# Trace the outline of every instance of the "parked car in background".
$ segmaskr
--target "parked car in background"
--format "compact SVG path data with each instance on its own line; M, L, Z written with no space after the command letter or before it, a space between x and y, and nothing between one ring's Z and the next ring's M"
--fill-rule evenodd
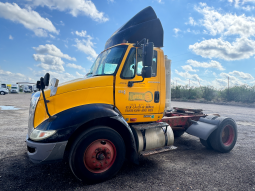
M30 88L28 86L24 86L24 92L27 93L31 93L32 92Z
M1 88L0 86L0 95L4 95L9 93L9 90L6 88Z

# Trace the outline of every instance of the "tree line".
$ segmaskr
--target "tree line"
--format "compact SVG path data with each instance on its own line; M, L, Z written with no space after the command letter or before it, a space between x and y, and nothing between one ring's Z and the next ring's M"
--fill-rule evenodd
M247 103L254 103L255 101L255 86L244 85L227 88L220 90L218 90L212 86L208 86L194 87L189 88L188 85L184 86L180 85L171 88L171 94L172 98L175 98L185 100L192 100L199 99L203 98L208 101L231 101Z

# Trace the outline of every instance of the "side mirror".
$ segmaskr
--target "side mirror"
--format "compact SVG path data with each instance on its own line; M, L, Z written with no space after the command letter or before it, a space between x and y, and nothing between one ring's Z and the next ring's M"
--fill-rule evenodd
M40 79L40 86L43 91L45 89L44 78L42 76Z
M142 77L145 78L151 78L152 76L152 67L150 66L146 67L143 67L142 70Z
M150 43L144 44L143 49L143 66L152 66L153 54L154 51L153 50L154 45L153 42L148 42Z
M49 84L50 74L48 73L46 73L44 77L44 84L45 86L49 86Z
M41 82L39 81L37 81L36 86L36 88L40 90L41 88Z

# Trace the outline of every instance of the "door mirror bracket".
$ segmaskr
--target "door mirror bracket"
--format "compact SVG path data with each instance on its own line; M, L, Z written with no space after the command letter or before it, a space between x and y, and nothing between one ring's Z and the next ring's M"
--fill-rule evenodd
M146 67L143 67L142 70L142 75L143 79L140 81L129 81L128 83L128 87L133 87L134 82L135 83L138 83L143 82L145 78L151 78L152 76L152 67L150 66Z

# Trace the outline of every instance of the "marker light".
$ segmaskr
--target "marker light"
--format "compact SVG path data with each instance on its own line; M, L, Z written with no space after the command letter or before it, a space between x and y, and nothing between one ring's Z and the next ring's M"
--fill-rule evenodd
M42 140L47 138L51 136L56 132L55 130L43 131L34 129L30 135L30 139L36 141Z

